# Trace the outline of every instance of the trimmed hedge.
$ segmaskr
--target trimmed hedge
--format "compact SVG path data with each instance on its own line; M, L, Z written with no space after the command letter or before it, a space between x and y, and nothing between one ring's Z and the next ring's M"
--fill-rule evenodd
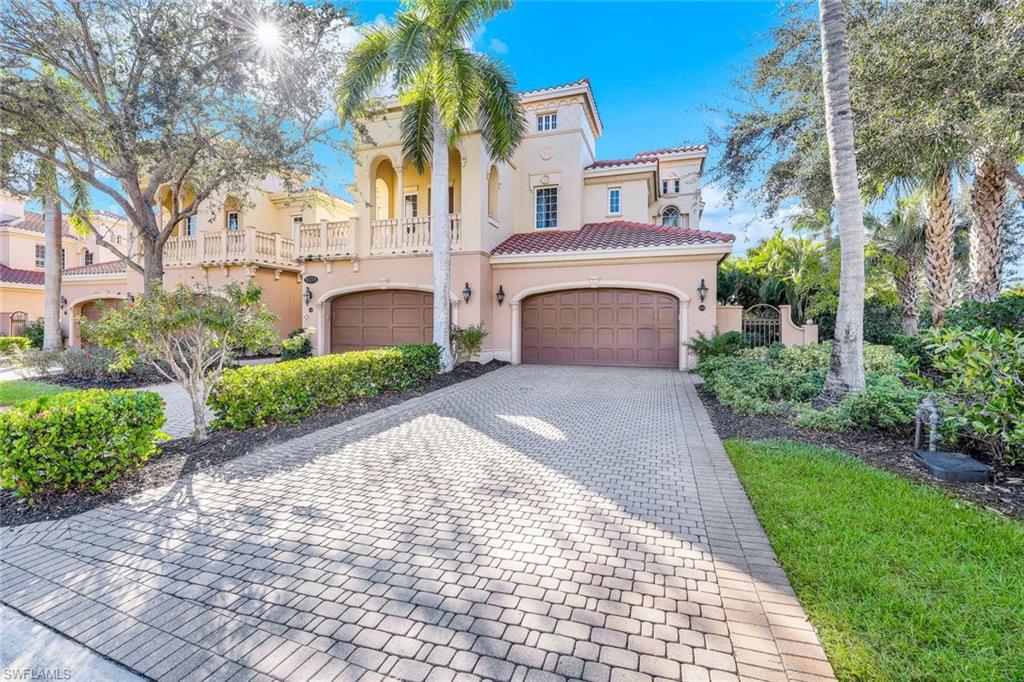
M32 347L32 342L29 338L21 336L5 336L0 338L0 357L12 355L20 351L26 350Z
M216 416L214 427L243 429L275 422L297 422L323 408L338 406L355 399L374 396L386 391L400 391L419 385L440 370L440 349L435 345L408 345L286 361L274 364L247 366L226 372L211 392L208 403Z
M156 451L155 441L164 422L163 401L158 394L137 391L93 389L44 397L19 404L8 412L0 413L0 485L13 489L14 495L32 500L40 493L79 490L102 493L112 484L140 466Z

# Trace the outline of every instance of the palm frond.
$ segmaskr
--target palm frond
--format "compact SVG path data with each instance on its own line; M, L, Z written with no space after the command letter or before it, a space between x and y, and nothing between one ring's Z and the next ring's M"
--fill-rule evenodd
M428 63L429 57L431 28L423 13L415 11L404 11L397 15L391 42L389 58L396 86L401 90L413 81L415 77Z
M432 22L439 35L443 35L445 40L464 45L469 45L480 26L500 11L511 8L513 0L426 0Z
M443 124L448 130L452 139L458 137L468 126L476 123L475 117L480 102L481 80L475 57L469 50L459 46L448 46L439 56L433 72L437 107Z
M401 131L403 156L406 161L411 161L419 173L424 173L430 161L434 138L433 124L434 104L426 88L421 88L404 100L401 123Z
M389 60L395 38L395 30L389 27L370 30L350 53L336 93L336 100L339 116L344 121L350 121L364 114L374 88L384 81L392 65Z
M475 55L477 70L480 76L481 85L479 119L482 136L492 157L504 161L509 161L527 132L527 123L525 115L521 109L518 96L515 92L514 79L500 64L483 55Z

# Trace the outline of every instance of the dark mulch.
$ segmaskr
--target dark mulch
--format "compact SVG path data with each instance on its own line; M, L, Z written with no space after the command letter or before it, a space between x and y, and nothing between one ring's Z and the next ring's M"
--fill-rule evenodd
M174 481L189 474L226 462L254 451L322 429L491 372L507 364L497 360L486 364L464 363L449 373L435 376L419 387L399 393L388 393L322 411L297 424L278 424L238 431L215 431L202 443L189 437L161 443L161 452L147 463L132 477L120 482L105 493L96 495L69 493L49 495L41 498L32 507L12 496L8 490L0 490L0 525L11 526L40 521L65 518Z
M944 488L951 495L955 494L973 503L988 507L1007 515L1024 519L1024 470L997 466L995 481L989 484L948 482L932 478L912 456L913 432L910 428L906 432L882 431L851 431L835 433L794 427L785 418L772 415L741 415L722 404L702 385L698 390L720 438L754 440L777 438L832 448L854 456L871 465L900 475L906 478Z
M120 377L107 377L99 379L90 379L69 377L62 374L58 374L42 378L39 380L49 383L82 390L99 388L111 390L120 389L135 389L168 382L166 379L158 375L131 375Z

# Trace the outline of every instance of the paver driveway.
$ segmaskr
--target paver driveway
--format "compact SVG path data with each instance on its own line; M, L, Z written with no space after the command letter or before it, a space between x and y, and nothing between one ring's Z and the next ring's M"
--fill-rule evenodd
M687 375L671 371L530 366L510 368L263 451L131 500L62 521L5 533L1 600L145 676L158 679L474 679L521 680L769 679L831 677L831 669L765 538Z

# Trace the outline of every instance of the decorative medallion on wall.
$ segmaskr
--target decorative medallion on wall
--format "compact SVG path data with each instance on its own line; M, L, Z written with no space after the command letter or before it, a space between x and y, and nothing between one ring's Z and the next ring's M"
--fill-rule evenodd
M549 147L545 147L541 149L539 154L541 159L546 161L552 159L552 152Z

